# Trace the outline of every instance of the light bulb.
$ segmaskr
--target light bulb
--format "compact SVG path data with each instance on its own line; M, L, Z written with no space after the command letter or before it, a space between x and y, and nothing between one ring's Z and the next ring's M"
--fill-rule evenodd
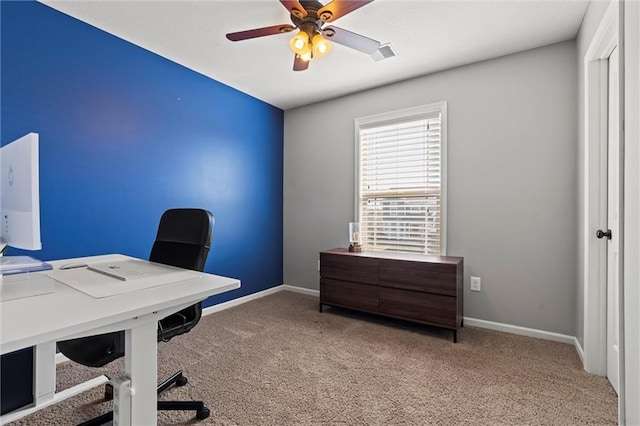
M290 42L290 47L296 54L301 55L310 48L308 47L309 41L309 37L307 33L301 30L297 35L292 38Z
M303 60L308 62L312 57L311 50L307 50L307 51L301 54L300 57Z
M331 43L327 40L319 33L314 36L312 40L313 48L313 57L320 57L326 55L330 51L331 47Z

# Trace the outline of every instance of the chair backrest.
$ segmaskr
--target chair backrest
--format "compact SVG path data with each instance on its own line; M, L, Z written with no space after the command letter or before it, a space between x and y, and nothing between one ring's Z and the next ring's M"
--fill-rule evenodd
M211 245L214 222L213 216L210 212L200 209L172 209L166 211L161 217L156 238L149 257L150 261L192 270L203 271ZM58 342L58 347L61 352L70 359L78 363L93 367L100 367L124 355L124 331L110 333ZM192 329L201 318L202 310L201 302L159 320L158 327L158 340L167 341L177 335L185 333Z
M214 220L210 212L200 209L172 209L166 211L161 217L156 238L149 256L150 261L198 271L203 271L211 245Z
M172 209L166 211L161 217L156 238L149 257L150 261L198 271L203 271L211 245L214 222L213 216L210 212L200 209ZM167 341L173 337L190 331L200 320L202 312L202 306L200 302L160 320L158 326L158 340Z

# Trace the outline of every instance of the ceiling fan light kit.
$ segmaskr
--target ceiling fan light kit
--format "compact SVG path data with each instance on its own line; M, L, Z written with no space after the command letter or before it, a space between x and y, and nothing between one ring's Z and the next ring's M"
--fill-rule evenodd
M301 60L308 61L312 59L312 58L324 56L328 53L331 48L331 43L326 40L320 33L315 33L311 39L311 42L309 36L305 31L301 30L298 34L291 39L290 46L294 53L298 55Z
M295 29L300 30L290 41L289 45L294 53L294 60L293 71L299 71L306 70L311 59L324 56L331 50L332 45L326 38L330 38L334 42L371 55L378 50L381 44L377 41L335 26L330 26L323 28L324 24L335 20L373 1L374 0L334 0L325 5L316 0L280 0L281 4L289 11L291 20L294 25L284 24L231 33L225 36L231 41L237 41L289 32Z

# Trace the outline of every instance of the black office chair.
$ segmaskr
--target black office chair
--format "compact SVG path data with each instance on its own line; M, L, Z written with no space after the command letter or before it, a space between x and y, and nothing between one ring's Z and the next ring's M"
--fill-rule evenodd
M214 219L210 212L200 209L169 209L161 217L156 238L149 257L150 261L192 270L203 271L211 243ZM98 335L58 342L58 349L68 358L80 364L93 367L101 367L125 355L124 331ZM176 336L190 331L200 320L202 312L202 306L200 302L158 321L158 341L165 342ZM158 410L196 411L196 419L206 419L211 412L202 401L158 401ZM185 376L179 371L157 386L158 395L172 385L183 386L188 382ZM113 420L113 411L81 424L84 426L103 424ZM113 394L108 386L104 396L108 398Z

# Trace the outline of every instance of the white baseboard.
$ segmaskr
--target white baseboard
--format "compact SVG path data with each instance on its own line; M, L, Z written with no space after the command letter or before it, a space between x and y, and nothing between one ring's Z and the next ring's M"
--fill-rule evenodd
M217 312L254 300L279 292L285 290L317 297L319 296L319 291L317 290L308 289L294 286L282 284L262 291L212 306L203 308L202 316L207 315Z
M286 290L294 292L308 295L312 296L319 297L319 290L316 290L298 287L284 284L281 286L283 290Z
M574 345L581 361L583 366L585 365L585 359L584 350L580 344L580 343L577 338L578 337L574 337Z
M488 329L553 341L569 344L574 346L584 366L584 350L580 345L576 337L557 333L489 321L466 317L464 317L464 325ZM207 315L216 312L254 300L272 294L285 290L317 297L319 297L319 291L285 284L278 286L256 293L216 305L209 307L203 309L203 315Z
M255 293L235 299L215 305L204 308L202 314L204 316L246 303L247 302L261 298L271 294L273 294L283 290L283 285L274 287Z
M574 345L577 340L574 336L565 335L557 333L534 329L512 325L483 320L466 317L464 317L464 325L466 325L482 328L505 332L548 340L560 342Z

